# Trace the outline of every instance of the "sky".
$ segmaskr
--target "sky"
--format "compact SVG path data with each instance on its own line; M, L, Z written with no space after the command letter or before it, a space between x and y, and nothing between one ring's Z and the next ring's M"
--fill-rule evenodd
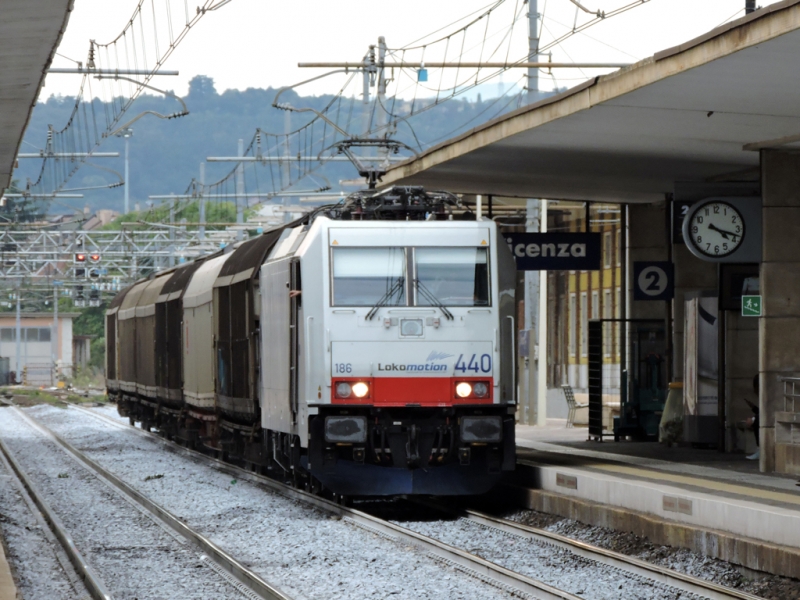
M459 28L448 26L462 17L491 5L490 0L335 0L232 0L224 6L205 15L183 40L163 68L180 71L179 77L161 77L153 84L186 95L189 79L202 74L214 78L217 90L276 87L296 83L325 72L319 69L298 69L299 61L358 61L379 36L384 35L390 48L400 48L439 29L438 38ZM607 19L551 48L553 62L635 62L663 49L679 44L727 21L743 15L745 0L649 0L618 16ZM89 38L103 44L115 38L132 14L138 0L77 0L58 53L53 67L76 66L69 59L85 62ZM487 22L473 26L463 41L453 38L447 57L453 59L453 45L466 41L465 59L478 60L480 52L513 28L510 43L507 39L495 58L523 59L526 51L526 8L521 0L507 0ZM571 0L538 0L543 45L592 17L580 11ZM569 87L609 69L560 69L540 77L540 88ZM74 96L80 80L78 75L49 75L41 96L57 95ZM337 93L343 79L332 76L298 89L303 94ZM633 0L581 0L582 5L592 10L610 11L629 4ZM444 42L408 54L406 60L443 58ZM155 0L172 2L180 13L199 4L201 0ZM503 75L511 83L523 75L520 69ZM514 13L523 17L511 28ZM762 6L778 0L762 0Z

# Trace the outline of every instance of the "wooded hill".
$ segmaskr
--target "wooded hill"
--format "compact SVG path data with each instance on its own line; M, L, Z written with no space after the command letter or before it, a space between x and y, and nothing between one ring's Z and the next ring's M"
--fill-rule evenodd
M284 112L270 106L276 92L274 88L216 91L212 78L198 76L191 81L189 93L184 99L191 113L185 117L168 121L146 115L132 126L134 133L130 143L130 181L131 209L137 201L144 211L148 196L184 192L192 179L199 176L199 164L209 156L236 156L238 139L249 143L256 129L278 133L284 133ZM519 105L514 94L485 101L450 100L399 125L397 136L410 145L428 147L476 126ZM74 98L53 96L36 106L21 151L32 152L44 145L48 123L58 129L66 123L74 103ZM60 201L51 206L50 213L62 213L87 205L93 210L100 208L122 209L124 193L122 188L85 192L85 199ZM144 94L132 107L130 117L147 110L168 114L176 112L181 106L173 99ZM111 174L87 165L81 168L66 187L72 188L104 185L118 180ZM101 151L120 151L120 158L93 159L93 163L124 173L124 141L114 137L103 143ZM330 102L331 96L300 97L290 91L281 95L281 102L287 101L297 107L309 107L319 110ZM358 175L350 163L328 163L322 172L335 186L339 179L357 179ZM42 161L22 159L14 177L23 188L27 177L36 180ZM230 163L209 163L206 168L206 183L213 182L226 174L234 166ZM292 115L292 126L296 128L310 119L310 113ZM104 113L104 105L96 100L93 108L99 119ZM362 110L364 105L355 101L356 110Z

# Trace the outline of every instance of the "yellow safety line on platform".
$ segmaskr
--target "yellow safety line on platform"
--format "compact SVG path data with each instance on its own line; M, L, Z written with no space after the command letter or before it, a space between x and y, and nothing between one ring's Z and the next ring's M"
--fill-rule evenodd
M686 484L707 489L762 499L766 499L800 506L800 494L793 494L748 487L711 480L700 479L693 477L618 465L609 465L595 464L591 468L660 480Z

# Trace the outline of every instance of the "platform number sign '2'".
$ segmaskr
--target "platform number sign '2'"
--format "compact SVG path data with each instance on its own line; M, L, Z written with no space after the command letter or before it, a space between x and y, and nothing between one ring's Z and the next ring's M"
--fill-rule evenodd
M471 372L478 373L490 373L492 370L492 357L488 354L483 354L479 356L477 354L473 354L466 360L464 354L460 354L455 364L454 370L458 372L465 373Z
M673 264L669 262L633 262L634 301L672 300L674 293L674 271Z

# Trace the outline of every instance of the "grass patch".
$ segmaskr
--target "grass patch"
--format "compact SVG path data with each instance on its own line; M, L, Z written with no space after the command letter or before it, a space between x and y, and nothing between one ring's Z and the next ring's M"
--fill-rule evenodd
M149 475L144 478L145 483L146 482L148 481L160 479L164 477L164 474L157 474L155 475Z

